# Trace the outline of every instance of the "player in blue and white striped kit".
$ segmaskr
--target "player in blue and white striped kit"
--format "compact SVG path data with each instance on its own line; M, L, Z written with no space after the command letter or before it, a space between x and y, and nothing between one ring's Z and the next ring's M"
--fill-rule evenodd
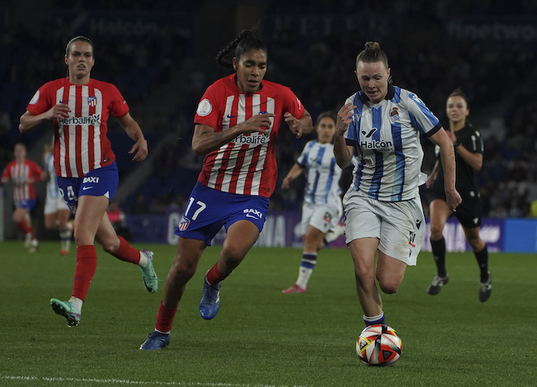
M342 234L343 230L338 224L342 214L341 190L339 184L342 171L335 161L332 142L334 137L336 120L333 114L325 111L318 116L315 127L318 139L307 142L302 152L282 183L282 189L288 188L290 182L296 178L305 170L307 180L303 202L301 226L304 246L298 278L295 284L289 288L282 291L284 293L302 293L306 292L308 282L317 260L317 253L323 246L323 240L329 231L333 238Z
M58 188L54 167L53 144L46 145L44 155L45 169L49 178L47 185L46 197L44 209L44 223L46 228L50 230L58 230L61 242L61 246L60 255L65 256L69 255L70 242L72 234L72 225L69 224L71 213Z
M453 212L461 202L461 198L455 187L455 158L452 142L438 120L414 93L391 85L387 56L376 42L368 42L356 61L356 73L361 90L350 97L338 113L334 146L334 153L339 166L343 169L350 164L353 154L359 159L353 173L353 181L343 200L346 219L346 242L350 249L354 264L357 293L364 314L363 318L366 325L385 324L382 301L375 279L384 293L391 294L396 292L402 282L407 265L414 265L421 246L424 224L424 217L419 196L418 185L425 183L426 176L420 172L423 156L419 135L424 135L439 147L444 173L444 185L447 205Z

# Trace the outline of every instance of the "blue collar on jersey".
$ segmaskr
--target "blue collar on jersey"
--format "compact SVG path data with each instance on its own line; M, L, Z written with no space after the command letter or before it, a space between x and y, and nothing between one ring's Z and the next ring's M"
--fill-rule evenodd
M394 86L390 83L388 83L388 91L385 97L385 100L390 100L394 97L395 93L395 91ZM371 101L370 100L363 91L360 91L360 92L359 96L362 103L366 103Z

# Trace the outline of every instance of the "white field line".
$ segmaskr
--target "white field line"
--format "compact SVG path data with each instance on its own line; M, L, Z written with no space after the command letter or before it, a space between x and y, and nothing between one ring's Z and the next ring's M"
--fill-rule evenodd
M29 381L58 382L96 383L136 385L175 386L188 386L211 387L307 387L295 385L291 386L285 385L249 384L224 383L198 382L181 382L179 381L175 382L143 381L120 379L107 379L85 378L45 377L21 376L0 376L0 380Z

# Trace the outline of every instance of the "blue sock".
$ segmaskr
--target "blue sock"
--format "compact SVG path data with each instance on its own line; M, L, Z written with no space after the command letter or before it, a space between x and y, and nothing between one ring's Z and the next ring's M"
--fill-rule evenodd
M367 326L379 324L385 324L385 316L383 312L380 315L371 317L363 316L363 319L366 325Z

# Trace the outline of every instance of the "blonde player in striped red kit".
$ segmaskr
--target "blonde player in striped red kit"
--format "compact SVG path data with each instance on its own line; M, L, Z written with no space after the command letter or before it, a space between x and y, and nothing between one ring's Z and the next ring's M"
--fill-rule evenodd
M203 295L199 305L200 315L207 320L214 318L220 308L220 283L239 265L256 241L264 225L269 199L276 185L277 172L274 145L281 121L285 120L294 134L298 137L313 130L311 117L291 90L281 85L263 80L267 69L267 48L253 32L248 30L240 33L235 40L217 55L217 62L225 67L234 69L235 73L219 80L210 86L201 99L196 114L192 147L195 154L206 154L198 181L191 194L181 221L175 233L179 236L176 256L167 278L164 294L158 313L154 331L140 348L145 350L162 349L170 343L170 332L178 304L188 282L195 272L201 255L223 225L227 231L218 262L205 274Z
M14 152L15 160L11 161L5 168L2 174L1 180L2 184L6 184L9 180L13 180L13 190L14 194L15 210L13 214L13 220L25 235L25 246L31 252L35 252L38 247L38 243L32 223L30 213L36 203L36 194L33 184L43 179L44 171L34 162L26 158L27 153L26 146L22 143L17 143L14 148Z
M143 161L148 154L147 143L139 126L129 113L128 105L114 85L92 79L89 75L94 64L93 43L87 37L77 36L67 44L64 60L68 68L68 77L48 82L39 89L30 102L25 113L21 116L19 130L23 133L30 131L43 122L51 121L54 128L54 166L60 191L74 216L74 237L77 248L77 257L72 296L67 302L52 298L50 303L54 312L66 318L68 326L76 326L80 321L80 312L97 266L97 254L94 244L96 239L106 252L123 261L134 263L140 267L145 287L150 292L157 292L158 281L152 265L152 252L135 250L126 240L117 236L106 214L106 209L112 200L118 185L118 173L114 154L107 136L107 121L110 115L114 116L131 139L135 141L129 153L134 154L133 161Z

